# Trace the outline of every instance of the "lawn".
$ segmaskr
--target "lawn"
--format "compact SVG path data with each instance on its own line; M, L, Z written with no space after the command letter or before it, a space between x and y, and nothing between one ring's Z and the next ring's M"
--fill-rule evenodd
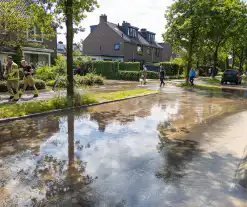
M67 99L67 98L63 96L58 96L60 97L55 97L51 99L39 101L32 101L24 102L9 104L1 104L0 107L0 119L11 117L18 117L30 114L36 113L45 112L57 109L63 109L68 108ZM141 95L147 94L154 93L155 91L147 89L135 89L133 90L118 91L116 92L109 93L89 94L91 93L81 94L77 93L75 94L74 103L75 107L78 107L90 104L102 102L102 101L115 100Z
M197 84L193 86L191 86L185 83L180 83L182 84L178 84L175 86L186 88L193 88L205 90L221 90L222 88L223 87L215 85L201 84Z

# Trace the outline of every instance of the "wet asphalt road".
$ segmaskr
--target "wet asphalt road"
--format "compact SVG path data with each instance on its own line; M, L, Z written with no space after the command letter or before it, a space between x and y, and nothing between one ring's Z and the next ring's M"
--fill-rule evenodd
M181 206L198 207L207 206L228 207L247 206L247 192L239 186L235 176L238 165L243 157L243 152L247 143L245 132L247 121L247 100L240 94L221 93L193 92L166 86L160 94L91 108L86 111L43 117L27 120L17 121L0 125L0 198L0 206L54 206L60 204L64 206L126 206L135 207L158 206L177 207Z

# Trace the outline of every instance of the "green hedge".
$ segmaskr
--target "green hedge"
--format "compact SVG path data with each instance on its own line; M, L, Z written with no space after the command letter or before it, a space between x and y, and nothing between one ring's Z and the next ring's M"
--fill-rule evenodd
M35 81L35 85L38 90L45 89L46 87L46 83L42 80L40 80L36 79ZM0 92L7 92L7 88L6 81L0 81ZM20 83L20 88L23 88L23 81L18 82ZM27 90L31 90L33 88L29 87L28 86Z
M140 69L140 62L120 62L119 65L119 70L126 71L138 71L139 73Z
M95 73L104 77L108 79L115 79L117 76L119 68L119 62L115 61L114 62L110 61L87 61L81 63L81 69L83 70L84 74L87 73Z
M118 80L136 81L139 81L140 76L140 72L134 71L119 71L118 74ZM157 79L159 78L159 74L157 72L147 71L147 79Z
M103 85L104 83L104 78L101 76L90 73L85 76L80 76L78 75L74 76L74 84L77 86L85 85L89 86L94 85ZM66 88L67 86L67 77L65 76L61 76L57 85L58 88ZM54 86L55 82L55 80L50 80L45 83L49 86Z
M140 73L136 71L119 71L118 74L117 79L119 80L134 81L139 81L139 79Z
M181 75L183 72L183 67L182 67L179 65L175 63L165 62L160 62L159 64L163 66L166 72L166 76L174 76Z

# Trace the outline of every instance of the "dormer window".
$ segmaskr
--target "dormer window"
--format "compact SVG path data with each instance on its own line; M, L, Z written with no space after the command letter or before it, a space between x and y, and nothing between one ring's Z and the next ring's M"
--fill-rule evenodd
M155 35L154 34L150 34L149 32L148 36L148 40L151 42L155 41Z
M129 27L128 30L128 36L136 38L134 37L137 37L137 30L131 27Z

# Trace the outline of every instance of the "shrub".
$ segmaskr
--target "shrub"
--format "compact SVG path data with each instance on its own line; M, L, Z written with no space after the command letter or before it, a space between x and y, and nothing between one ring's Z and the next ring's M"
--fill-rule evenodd
M140 62L120 62L119 65L119 70L126 71L138 71L139 73L140 69Z
M167 62L161 62L160 65L162 65L164 68L166 72L166 76L176 76L180 74L182 73L179 73L183 71L183 70L179 64Z
M35 81L35 85L38 90L45 89L46 87L46 83L42 80L40 80L36 79ZM0 81L0 92L7 92L7 88L6 81ZM24 86L22 79L19 83L20 88L23 88L23 84ZM32 87L28 87L27 90L33 89L32 88Z
M35 71L35 77L38 79L45 80L43 81L51 80L55 80L57 76L57 73L56 68L54 65L53 67L47 66L40 66L42 67L38 67Z
M119 80L134 81L138 81L139 79L140 73L136 71L119 71L118 74L117 79Z
M101 76L95 74L89 73L87 74L85 75L87 76L75 76L75 79L78 85L93 85L97 84L98 85L103 85L104 83L104 78Z
M119 62L115 61L116 62L108 61L86 61L81 63L81 69L82 69L84 74L91 72L95 73L104 77L108 79L115 79L117 76L119 68Z
M148 71L147 74L147 79L158 79L159 77L159 73L151 71Z
M140 72L134 71L119 71L118 76L118 80L136 81L139 81L140 76ZM157 72L147 71L147 79L157 79L159 78L159 74Z

